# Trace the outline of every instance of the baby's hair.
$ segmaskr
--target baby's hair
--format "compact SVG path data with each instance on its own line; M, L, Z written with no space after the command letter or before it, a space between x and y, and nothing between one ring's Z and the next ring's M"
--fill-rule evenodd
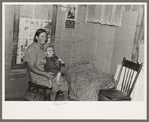
M54 55L53 53L54 56L55 54L55 52L53 47L51 46L47 46L45 49L45 51L46 53L48 48L52 48L53 50Z
M51 46L47 46L45 49L45 51L46 53L48 48L52 48L53 50L53 47Z

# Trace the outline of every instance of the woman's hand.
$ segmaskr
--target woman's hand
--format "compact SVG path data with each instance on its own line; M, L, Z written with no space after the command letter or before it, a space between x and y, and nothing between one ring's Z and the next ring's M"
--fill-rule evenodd
M42 64L46 64L46 59L42 59L41 62Z
M59 59L58 61L57 59L55 63L58 68L60 64L59 61Z
M53 79L54 75L53 77L54 73L48 72L49 73L45 72L45 76L49 79Z

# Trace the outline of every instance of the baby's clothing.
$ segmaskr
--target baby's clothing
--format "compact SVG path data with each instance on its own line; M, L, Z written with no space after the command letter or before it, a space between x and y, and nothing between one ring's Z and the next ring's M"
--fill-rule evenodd
M57 56L52 56L54 57L45 57L46 62L44 66L44 71L46 72L50 72L54 73L54 76L58 75L56 74L60 72L60 63ZM57 65L56 63L57 61Z

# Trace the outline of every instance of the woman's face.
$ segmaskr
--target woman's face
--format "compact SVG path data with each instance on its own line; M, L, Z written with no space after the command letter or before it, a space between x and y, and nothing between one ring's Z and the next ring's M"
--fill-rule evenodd
M44 31L43 33L40 33L39 36L36 36L36 39L39 41L37 42L43 45L46 43L47 39L47 35Z

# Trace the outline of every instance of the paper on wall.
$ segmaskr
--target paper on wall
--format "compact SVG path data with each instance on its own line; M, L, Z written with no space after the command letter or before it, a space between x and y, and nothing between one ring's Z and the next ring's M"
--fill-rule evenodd
M45 20L35 19L20 17L19 28L18 46L17 49L17 59L16 64L21 64L23 61L24 53L28 46L32 43L33 43L34 33L35 35L36 30L40 28L45 29L48 33L48 43L50 43L51 26L51 20Z

